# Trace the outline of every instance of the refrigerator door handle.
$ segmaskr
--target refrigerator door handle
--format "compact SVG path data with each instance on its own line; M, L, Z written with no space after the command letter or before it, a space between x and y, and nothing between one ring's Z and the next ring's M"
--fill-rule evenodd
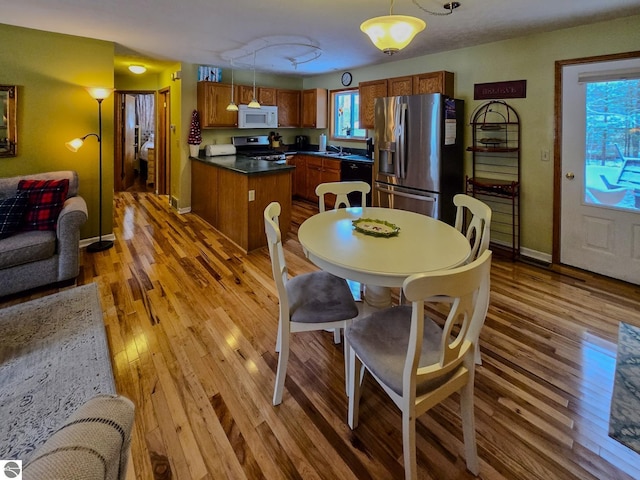
M435 202L435 197L430 196L413 194L405 192L398 190L393 190L384 187L379 184L376 184L376 188L379 192L386 193L392 195L418 200L429 202Z
M407 110L408 106L407 103L402 102L397 105L399 110L396 117L398 120L397 143L397 154L396 169L397 177L402 179L406 178L407 144L407 140L406 136L407 130Z
M396 178L400 178L401 170L400 171L401 149L401 142L402 132L400 118L401 111L400 110L401 104L398 98L393 98L393 116L388 119L393 123L393 131L392 133L394 142L393 161L393 174Z

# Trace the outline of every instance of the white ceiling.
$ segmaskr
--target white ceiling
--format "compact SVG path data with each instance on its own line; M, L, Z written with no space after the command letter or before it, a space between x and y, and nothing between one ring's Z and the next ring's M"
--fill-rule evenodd
M460 0L461 6L449 16L433 16L422 11L415 3L432 11L446 13L443 0L395 0L393 13L419 17L427 22L427 26L406 49L389 58L377 49L358 28L364 19L389 14L390 0L268 0L0 0L0 23L116 42L116 52L126 59L165 61L181 61L225 67L229 65L251 67L256 50L256 70L305 75L313 75L408 58L540 32L622 17L640 14L640 0ZM319 57L304 64L319 53Z

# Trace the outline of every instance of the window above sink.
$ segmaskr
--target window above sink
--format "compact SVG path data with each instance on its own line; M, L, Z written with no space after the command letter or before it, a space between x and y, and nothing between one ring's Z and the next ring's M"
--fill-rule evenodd
M359 128L359 90L357 89L337 90L331 91L331 117L330 134L331 138L338 140L364 140L366 135L366 130Z

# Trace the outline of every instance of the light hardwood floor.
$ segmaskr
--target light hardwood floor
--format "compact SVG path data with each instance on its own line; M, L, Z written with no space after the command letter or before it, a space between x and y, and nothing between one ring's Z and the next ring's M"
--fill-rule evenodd
M221 479L403 479L401 424L399 412L372 379L365 379L358 429L352 432L347 425L347 399L344 391L342 346L333 344L330 332L294 334L283 402L278 408L271 405L277 357L274 351L277 319L277 299L266 248L246 255L193 214L177 215L167 206L167 198L143 193L118 193L115 202L115 248L96 254L83 253L79 284L98 282L118 391L132 399L137 408L128 478ZM491 304L480 343L484 363L476 374L476 424L482 478L488 480L623 479L640 478L640 456L606 436L614 370L618 321L640 325L640 287L564 268L554 272L531 264L493 259ZM439 480L474 478L465 468L458 404L455 396L419 418L417 427L419 478ZM292 230L284 249L293 276L316 269L305 259L296 236L298 224L316 211L312 205L295 203ZM0 307L52 293L57 289L48 289L3 301Z

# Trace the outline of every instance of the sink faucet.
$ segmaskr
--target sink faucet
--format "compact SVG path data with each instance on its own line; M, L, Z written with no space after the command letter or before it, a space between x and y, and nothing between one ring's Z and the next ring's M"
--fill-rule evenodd
M342 146L338 147L334 145L329 145L329 147L327 148L333 149L339 153L340 154L342 154Z

